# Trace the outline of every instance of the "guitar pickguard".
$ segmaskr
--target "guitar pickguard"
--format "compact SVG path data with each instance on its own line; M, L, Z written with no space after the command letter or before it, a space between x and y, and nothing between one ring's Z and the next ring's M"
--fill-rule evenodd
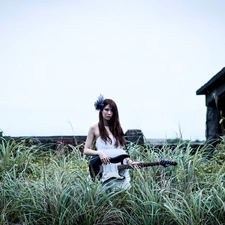
M121 165L121 163L112 163L108 164L102 164L101 167L102 174L101 181L104 185L104 183L114 179L118 180L122 180L126 178L125 177L120 175L118 168L118 165Z

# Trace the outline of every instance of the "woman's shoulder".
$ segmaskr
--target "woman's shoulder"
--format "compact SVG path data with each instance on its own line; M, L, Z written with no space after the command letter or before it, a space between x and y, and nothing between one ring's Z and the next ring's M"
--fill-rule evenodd
M90 131L95 137L95 138L99 136L99 130L98 123L95 123L91 124L91 125L89 129L89 133Z
M96 130L98 127L98 123L94 122L96 123L91 124L90 129L92 130Z

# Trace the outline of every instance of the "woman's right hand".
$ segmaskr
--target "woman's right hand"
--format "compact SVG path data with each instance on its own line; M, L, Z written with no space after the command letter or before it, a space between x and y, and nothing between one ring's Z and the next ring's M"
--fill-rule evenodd
M98 155L102 163L106 164L110 163L110 159L107 155L100 151L98 151Z

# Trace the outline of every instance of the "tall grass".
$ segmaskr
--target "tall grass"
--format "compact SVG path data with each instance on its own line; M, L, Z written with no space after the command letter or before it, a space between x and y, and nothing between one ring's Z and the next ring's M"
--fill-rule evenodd
M175 150L165 144L162 149L158 149L153 146L147 145L143 147L132 144L128 145L131 158L136 161L158 161L162 159L176 161L179 165L167 167L157 166L145 168L138 170L130 170L132 181L132 186L130 190L122 190L114 192L108 192L103 189L100 183L88 181L88 157L82 157L79 152L79 147L66 146L65 154L52 150L50 146L26 144L22 142L18 143L1 139L0 146L0 224L32 224L71 225L75 224L92 225L140 224L193 225L220 225L225 224L225 187L224 183L225 173L225 143L218 144L210 160L204 157L205 146L193 151L190 145L185 146L181 143L177 143Z

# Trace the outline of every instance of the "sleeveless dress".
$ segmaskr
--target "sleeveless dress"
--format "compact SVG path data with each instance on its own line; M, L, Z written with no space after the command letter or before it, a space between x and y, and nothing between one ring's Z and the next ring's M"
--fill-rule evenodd
M97 150L101 150L103 152L109 157L114 157L118 156L122 154L127 154L120 146L116 147L115 146L115 138L112 136L114 135L109 135L109 136L112 141L112 143L108 142L105 143L101 138L102 137L98 137L96 141L96 146ZM129 189L130 187L130 178L129 171L126 169L120 171L120 174L126 178L122 180L112 180L103 185L103 187L107 188L118 189ZM125 161L124 159L123 164L126 164L126 160Z

